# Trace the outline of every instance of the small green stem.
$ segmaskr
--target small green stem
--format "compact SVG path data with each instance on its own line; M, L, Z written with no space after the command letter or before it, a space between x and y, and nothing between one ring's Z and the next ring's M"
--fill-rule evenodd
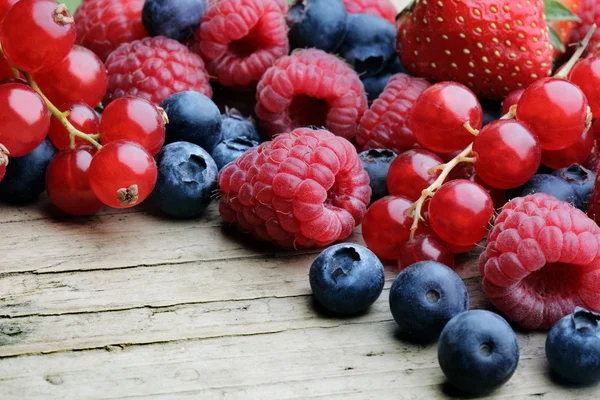
M596 28L596 24L593 24L584 39L580 43L578 48L568 62L562 67L558 73L553 76L555 77L565 79L573 67L580 58L587 47Z

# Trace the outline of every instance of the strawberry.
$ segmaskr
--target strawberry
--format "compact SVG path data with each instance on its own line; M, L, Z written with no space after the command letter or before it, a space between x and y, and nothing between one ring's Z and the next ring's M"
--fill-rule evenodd
M545 21L557 19L555 15L550 18L544 16L544 3L551 3L554 8L559 0L498 0L492 1L470 0L416 0L413 6L399 18L398 49L403 65L411 74L425 78L433 82L452 80L468 85L476 94L486 98L502 99L512 91L526 87L534 81L551 74L553 59L552 39L559 39L550 33ZM560 11L570 13L562 4Z

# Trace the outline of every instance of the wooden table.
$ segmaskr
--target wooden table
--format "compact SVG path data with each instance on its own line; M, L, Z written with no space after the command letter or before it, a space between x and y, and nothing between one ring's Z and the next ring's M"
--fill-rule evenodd
M37 204L22 208L0 207L0 253L3 257L0 267L0 400L149 398L156 399L254 399L322 397L352 399L434 399L457 395L446 383L437 363L436 346L418 346L399 340L388 306L388 289L395 274L394 267L388 268L386 290L367 314L352 318L337 318L318 311L313 305L307 273L316 252L279 252L235 234L221 223L214 204L204 217L190 221L169 220L149 207L122 211L107 209L92 218L61 217L44 198ZM577 389L558 385L551 380L544 356L544 333L520 334L521 360L516 375L494 397L545 399L599 398L600 388ZM466 280L475 308L488 307L477 276L476 253L462 259L458 271ZM362 242L359 231L350 239Z

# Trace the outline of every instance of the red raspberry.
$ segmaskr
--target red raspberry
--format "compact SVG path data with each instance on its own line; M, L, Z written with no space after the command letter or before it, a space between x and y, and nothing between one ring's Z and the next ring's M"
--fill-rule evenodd
M582 212L548 194L538 193L522 198L516 198L506 204L490 232L485 250L480 257L480 266L484 290L495 306L514 322L527 329L548 329L564 316L573 312L577 305L596 311L600 311L600 228Z
M327 131L301 128L287 134L281 135L274 139L248 151L236 161L226 166L219 174L219 184L221 189L220 214L225 220L236 224L240 230L251 233L258 239L269 241L286 248L303 248L326 245L346 238L351 234L354 227L362 222L371 194L368 175L364 170L354 147L350 142Z
M397 153L401 153L413 147L416 143L416 139L407 125L408 116L417 99L430 85L426 80L399 73L391 78L379 98L374 101L369 110L365 112L360 121L357 134L357 143L363 149L371 149L384 148L391 149Z
M263 74L275 61L289 52L289 44L287 34L288 29L285 18L287 7L283 3L270 0L219 0L212 3L206 11L200 26L197 30L195 36L197 40L193 46L194 50L200 54L207 63L207 68L211 75L215 77L220 84L230 87L246 88L254 86L260 79Z
M348 65L339 58L316 49L296 50L289 56L282 57L270 68L266 71L257 87L257 97L256 114L261 123L262 131L270 136L291 131L297 127L312 126L325 127L333 133L349 140L355 136L358 122L367 108L367 97L363 86L357 73Z
M582 22L575 24L569 42L574 43L582 41L594 24L600 24L600 2L596 0L583 0L577 12L577 15ZM600 30L598 28L593 34L589 44L585 52L595 54L600 51Z
M196 91L212 98L212 91L202 58L191 52L182 44L174 40L160 36L152 38L148 38L120 45L107 59L106 66L108 73L108 88L105 100L106 105L116 98L126 95L137 96L158 104L171 95L183 91Z
M86 0L77 9L74 15L77 34L77 42L93 51L104 62L109 54L121 44L149 36L143 25L141 15L145 0Z
M396 26L396 18L398 11L392 2L388 0L342 0L342 1L346 7L348 14L360 14L358 13L374 15L383 18Z

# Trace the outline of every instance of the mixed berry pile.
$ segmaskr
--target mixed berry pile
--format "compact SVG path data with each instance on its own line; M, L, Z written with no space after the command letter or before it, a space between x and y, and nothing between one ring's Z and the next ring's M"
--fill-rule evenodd
M495 312L470 310L467 287L454 271L455 256L483 246L480 262L483 290L497 310L519 328L550 330L546 350L552 368L563 378L582 384L600 380L600 295L600 186L596 180L600 155L600 35L594 24L600 21L599 0L506 0L485 2L470 0L418 0L398 15L390 0L85 0L74 14L55 0L0 0L0 200L20 204L35 201L45 190L55 207L71 215L91 215L104 207L129 208L148 199L170 217L189 218L200 215L218 193L221 218L258 239L288 249L323 247L348 238L359 224L366 246L339 243L324 250L310 268L310 283L318 303L334 313L353 314L366 310L382 293L385 280L383 262L396 263L401 271L390 290L390 308L403 336L412 341L439 340L439 364L451 383L466 392L484 393L504 385L514 373L519 359L519 343L509 324Z

